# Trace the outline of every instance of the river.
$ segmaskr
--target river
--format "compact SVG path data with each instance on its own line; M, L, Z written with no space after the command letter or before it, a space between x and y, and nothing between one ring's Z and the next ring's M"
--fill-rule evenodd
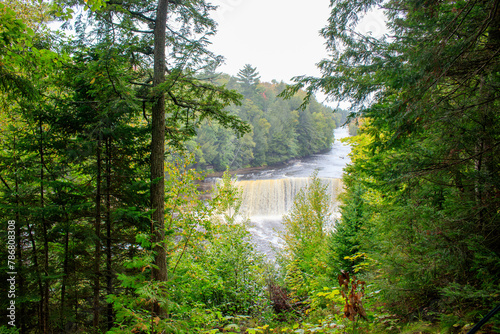
M342 178L343 169L350 161L349 154L351 149L350 145L341 142L340 139L345 138L349 136L347 127L334 129L334 142L330 151L322 154L316 154L309 157L297 160L293 160L291 163L281 167L250 172L238 175L238 180L253 180L276 179L298 177L310 177L315 170L318 170L318 177L323 178Z
M292 161L284 166L250 171L238 174L238 184L242 190L242 209L250 221L249 229L255 242L257 250L264 253L271 259L275 257L275 249L280 246L281 240L278 234L283 228L281 223L283 215L287 213L292 206L294 196L309 183L311 175L317 170L318 176L328 187L332 200L331 210L332 214L332 222L338 217L338 213L335 198L342 190L343 186L341 180L344 168L350 161L349 154L351 149L349 145L339 140L349 136L347 127L335 129L334 135L335 140L330 151L322 154L318 154L302 159Z

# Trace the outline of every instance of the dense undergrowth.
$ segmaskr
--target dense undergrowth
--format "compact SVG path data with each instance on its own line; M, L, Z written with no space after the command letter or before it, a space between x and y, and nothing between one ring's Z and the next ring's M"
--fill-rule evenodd
M474 317L470 315L461 319L449 310L446 314L436 303L405 314L401 311L411 306L394 303L386 294L393 289L381 280L383 267L366 253L361 253L355 237L360 235L341 227L349 220L348 207L359 203L354 201L344 202L343 210L346 214L333 231L324 230L332 216L325 204L332 200L320 180L314 174L312 183L297 195L292 210L284 218L283 247L279 248L276 263L268 263L263 256L255 251L248 232L249 223L239 215L239 192L227 171L209 205L198 207L197 213L188 215L197 221L196 227L170 245L170 278L165 288L168 298L162 300L154 283L147 279L152 258L146 250L150 245L147 238L142 239L145 251L129 266L134 269L135 275L121 277L122 286L130 289L119 296L110 297L118 317L112 333L156 332L181 333L464 333L473 326ZM149 313L147 305L158 299L169 310L168 318L160 320ZM495 319L483 328L482 333L494 333L498 324ZM348 240L352 243L351 252L345 249ZM343 197L351 196L349 191Z

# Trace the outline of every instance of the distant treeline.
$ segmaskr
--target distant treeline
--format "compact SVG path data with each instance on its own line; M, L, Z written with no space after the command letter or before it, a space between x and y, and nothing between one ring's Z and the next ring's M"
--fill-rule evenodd
M190 143L190 147L196 154L197 167L204 169L224 170L228 167L232 169L254 166L264 166L283 162L292 158L303 157L329 149L333 140L333 130L344 123L348 112L341 110L334 112L332 108L322 105L314 99L303 110L299 108L306 93L301 91L294 97L288 100L284 100L277 95L285 89L285 82L261 83L255 68L247 65L239 73L237 78L224 74L218 79L220 83L245 95L241 105L229 107L230 111L251 125L252 131L239 138L231 130L224 128L215 122L204 121L198 129L196 138Z

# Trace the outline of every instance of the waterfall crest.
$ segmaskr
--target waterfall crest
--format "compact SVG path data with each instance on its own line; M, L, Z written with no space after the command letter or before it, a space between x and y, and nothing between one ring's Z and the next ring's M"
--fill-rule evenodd
M299 193L299 191L309 185L312 179L308 177L298 177L296 178L268 179L269 180L253 180L237 181L236 184L242 191L242 201L241 212L248 216L281 216L285 214L292 208L295 196ZM327 185L328 192L332 199L332 210L335 206L337 195L342 191L343 185L341 179L327 178L320 178L321 182Z

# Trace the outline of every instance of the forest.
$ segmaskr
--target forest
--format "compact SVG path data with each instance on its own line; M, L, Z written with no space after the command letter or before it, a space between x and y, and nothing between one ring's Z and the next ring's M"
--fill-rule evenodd
M242 94L243 98L240 106L232 105L226 109L251 126L251 130L240 138L231 130L208 121L202 122L199 126L196 137L187 145L195 155L197 167L206 170L223 171L227 168L234 169L249 167L274 165L285 162L293 158L305 157L315 153L329 150L333 139L333 129L345 123L348 112L339 108L334 112L332 108L324 106L314 99L304 108L299 108L306 94L303 90L298 92L292 98L285 100L278 95L285 90L286 84L282 82L260 83L258 70L247 63L235 78L228 75L220 75L217 83Z
M296 76L292 84L260 82L258 70L248 63L235 77L216 71L224 59L210 51L210 36L216 34L215 7L205 0L57 0L51 1L5 0L0 3L0 258L0 333L366 333L499 333L500 285L500 113L500 2L496 0L471 1L413 0L330 0L330 18L321 31L329 56L318 64L321 76ZM271 165L329 149L335 127L347 123L350 128L351 162L344 170L342 195L333 199L316 173L296 197L292 209L282 217L281 245L273 262L257 251L250 235L250 222L241 215L241 193L228 169ZM389 32L379 37L359 33L355 28L365 14L376 7L384 11ZM197 188L203 171L227 170L208 198ZM350 113L320 105L314 96L318 92L351 105ZM340 201L340 218L329 228L331 201Z

